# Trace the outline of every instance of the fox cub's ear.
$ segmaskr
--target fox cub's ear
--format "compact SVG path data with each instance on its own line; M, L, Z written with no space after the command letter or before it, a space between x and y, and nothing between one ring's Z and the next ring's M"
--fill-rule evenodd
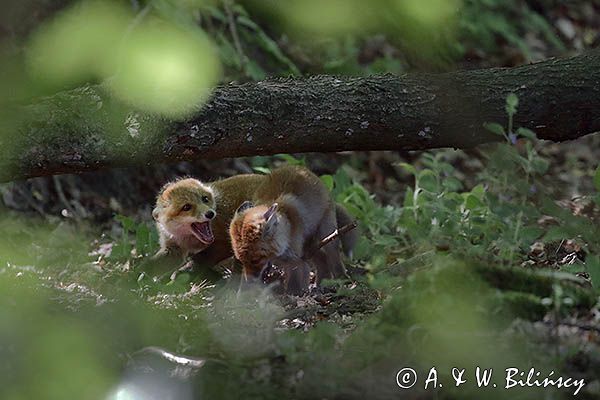
M236 211L236 215L237 214L241 213L250 208L254 207L253 203L249 201L244 201L238 208Z
M278 208L278 203L273 203L265 213L264 215L264 219L267 221L269 221L276 212Z
M262 217L265 219L265 224L263 227L262 235L264 236L271 233L274 227L277 225L278 221L276 214L278 207L278 203L272 204Z
M160 210L159 212L159 210L157 206L156 208L154 208L152 212L152 216L154 220L158 220Z

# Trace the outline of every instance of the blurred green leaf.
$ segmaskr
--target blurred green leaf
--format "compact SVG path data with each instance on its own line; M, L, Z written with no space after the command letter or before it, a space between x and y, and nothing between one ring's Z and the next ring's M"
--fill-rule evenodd
M534 171L539 174L542 175L546 173L551 163L547 160L542 158L536 158L531 161L531 165Z
M509 116L516 114L519 102L517 95L515 93L511 93L507 96L506 101L506 108L505 106L506 111Z
M122 215L116 215L115 218L122 226L125 231L127 232L131 232L135 231L135 222L132 218Z
M297 158L289 154L277 154L276 157L281 159L285 161L287 164L291 165L306 166L306 162L305 158Z
M253 167L253 170L260 173L265 174L269 174L271 171L271 169L266 167L261 167L255 166L257 167Z
M594 181L594 185L597 191L600 191L600 166L596 169L593 180Z
M267 74L264 70L258 63L253 60L247 60L244 64L244 69L248 77L249 77L253 80L257 81L262 80L266 78Z
M516 134L522 137L532 140L536 140L537 138L536 134L532 130L526 129L528 128L519 127L516 132Z
M465 202L465 207L472 210L482 206L483 204L480 199L476 196L472 194L468 194L466 197Z
M504 127L501 125L497 123L484 123L484 127L489 131L496 134L504 137L506 135Z
M148 17L144 22L131 31L122 41L122 46L118 54L116 74L109 82L111 90L120 98L144 110L175 118L181 118L197 110L208 97L220 76L220 64L212 45L204 33L199 30L182 29L166 21Z
M413 165L406 163L402 162L398 164L400 167L404 169L411 174L416 176L417 175L417 171L415 167Z
M436 192L438 185L437 177L434 171L428 169L424 169L419 171L417 175L417 182L420 188L422 188L431 192Z
M321 180L330 191L332 191L334 187L334 180L333 176L329 175L321 175L320 178Z
M28 45L27 56L28 71L34 80L53 89L60 89L81 84L87 81L105 78L114 73L116 52L115 45L121 43L132 17L128 9L118 2L112 1L96 1L82 2L74 7L68 8L56 17L40 27L32 36Z
M586 269L590 276L592 284L597 292L600 292L600 258L597 256L591 256L586 259Z
M237 17L237 22L242 26L249 28L252 32L251 37L255 39L257 43L277 60L288 67L289 71L294 75L301 75L300 71L294 63L283 53L278 44L265 33L259 25L246 16L242 15Z

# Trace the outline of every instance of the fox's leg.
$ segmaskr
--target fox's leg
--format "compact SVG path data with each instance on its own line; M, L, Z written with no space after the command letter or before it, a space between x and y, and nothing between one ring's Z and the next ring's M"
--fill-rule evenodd
M290 249L284 254L273 261L273 264L284 269L284 285L286 293L296 295L301 295L309 291L308 290L310 279L310 264L296 253L296 252Z
M337 238L321 248L314 251L312 260L317 270L317 285L324 279L331 278L340 278L347 277L340 253L340 240ZM325 213L317 230L316 236L317 242L321 240L332 233L338 228L335 212L333 207Z
M187 254L182 254L184 253L181 249L177 244L177 243L170 238L166 237L165 235L161 235L159 238L160 247L156 254L151 257L156 260L161 258L167 256L174 254L181 254L185 260Z
M310 266L306 261L299 259L291 263L285 265L285 289L288 294L297 295L301 295L307 292L310 280Z
M263 266L258 268L254 265L250 266L246 265L242 265L242 272L240 276L240 282L238 290L238 297L245 290L253 287L262 286L262 272L269 268L270 263L265 263Z
M312 255L311 261L314 266L316 270L316 282L318 286L323 279L329 279L334 278L329 267L327 258L326 253L321 249L319 249L314 251Z

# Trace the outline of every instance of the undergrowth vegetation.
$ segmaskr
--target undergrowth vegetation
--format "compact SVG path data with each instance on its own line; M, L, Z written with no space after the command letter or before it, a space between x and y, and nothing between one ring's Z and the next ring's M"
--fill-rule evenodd
M334 196L359 222L361 236L352 261L346 261L353 274L353 282L327 281L325 293L312 298L299 299L274 297L269 290L260 288L241 294L237 291L236 276L208 281L185 272L170 280L169 270L152 270L150 256L157 248L155 228L147 222L117 215L120 231L100 242L107 246L94 263L105 271L91 281L84 277L82 285L107 298L123 298L108 284L130 287L126 309L142 307L158 323L170 326L168 335L152 333L150 342L190 354L200 354L210 361L193 382L204 391L220 398L277 398L291 395L300 398L328 397L343 393L351 399L371 387L373 399L397 394L393 373L406 364L425 372L433 364L440 370L440 379L449 381L452 367L472 368L487 359L486 367L502 369L508 365L527 368L536 363L548 369L569 370L570 354L578 349L576 343L530 342L528 337L546 326L534 328L534 321L546 321L548 332L559 321L596 312L600 289L598 229L586 215L576 215L553 197L544 176L552 162L539 151L543 146L532 131L512 126L512 118L518 111L518 99L511 95L506 101L507 121L483 126L505 139L481 151L482 166L470 181L453 166L461 151L445 150L422 153L416 163L398 165L414 178L414 184L405 187L404 203L383 205L357 180L351 166L343 166L334 174L321 177ZM273 161L305 165L306 159L281 154L273 159L259 157L253 160L255 172L268 173ZM559 346L562 356L546 357L552 346ZM60 272L61 280L77 277L67 270ZM535 392L524 390L517 395L527 398L535 397ZM476 395L454 389L445 394ZM596 189L600 191L600 171L595 174ZM588 197L597 203L598 192ZM232 389L232 382L243 382ZM415 397L424 393L416 388Z
M454 3L455 9L450 15L449 31L434 32L440 27L432 28L434 37L419 31L415 36L397 34L398 24L410 23L404 15L385 15L385 20L396 18L391 27L377 26L377 30L383 33L365 40L365 32L361 30L350 30L337 37L329 35L318 35L296 38L299 44L287 37L285 26L275 24L270 31L264 31L254 19L273 18L261 14L262 8L255 2L234 3L229 10L209 5L200 10L207 32L213 37L229 77L256 80L275 75L300 75L304 72L333 74L366 75L381 73L401 73L415 67L437 70L447 70L467 54L474 54L476 58L481 59L497 56L502 52L499 43L514 47L524 62L540 59L539 49L534 46L544 42L552 54L566 50L561 38L556 34L546 16L528 2L495 0L468 0ZM340 3L339 7L367 22L369 13L364 13L359 2L350 2L344 6ZM386 9L386 0L372 3L372 9L380 9ZM426 8L446 7L445 2L432 1ZM422 42L428 43L431 49L423 49ZM236 35L232 34L232 20Z

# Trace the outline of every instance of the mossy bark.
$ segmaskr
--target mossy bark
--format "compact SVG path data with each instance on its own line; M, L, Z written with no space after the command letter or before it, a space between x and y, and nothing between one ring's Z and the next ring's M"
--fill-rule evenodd
M232 84L216 88L207 104L185 122L169 121L137 111L117 102L99 86L85 87L53 96L26 107L2 112L14 118L3 127L0 181L61 173L75 173L92 169L188 160L304 152L329 152L355 150L414 150L447 147L465 148L502 138L483 129L484 122L506 123L505 98L511 91L519 96L519 107L514 124L534 130L540 138L556 141L570 140L600 130L600 52L596 51L568 59L554 59L514 68L498 68L431 75L352 77L317 76L308 78L273 79L254 83Z

